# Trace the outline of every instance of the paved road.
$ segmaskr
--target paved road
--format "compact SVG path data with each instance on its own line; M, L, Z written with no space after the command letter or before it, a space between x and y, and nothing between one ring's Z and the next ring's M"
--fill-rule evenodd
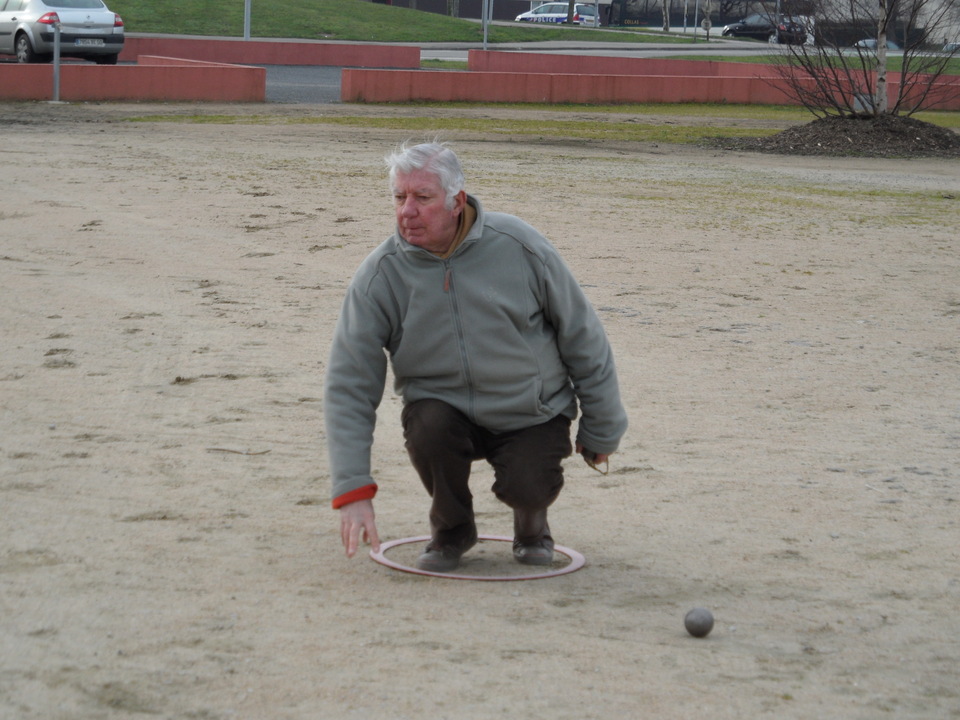
M266 92L266 101L278 103L319 104L335 103L340 101L340 78L341 68L325 66L263 66L267 69Z

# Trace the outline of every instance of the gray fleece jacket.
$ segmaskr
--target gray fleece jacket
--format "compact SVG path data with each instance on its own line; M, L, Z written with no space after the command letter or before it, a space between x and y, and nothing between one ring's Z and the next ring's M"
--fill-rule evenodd
M582 410L576 441L598 454L615 452L628 424L621 401L612 351L596 313L555 248L533 228L515 216L485 212L476 197L467 198L477 211L476 221L454 253L446 260L404 241L397 231L362 262L348 289L333 338L325 382L324 408L334 499L372 484L370 458L377 408L383 396L388 356L393 370L396 391L406 404L425 398L441 399L461 411L473 422L493 432L511 431L543 423L562 413L572 419Z

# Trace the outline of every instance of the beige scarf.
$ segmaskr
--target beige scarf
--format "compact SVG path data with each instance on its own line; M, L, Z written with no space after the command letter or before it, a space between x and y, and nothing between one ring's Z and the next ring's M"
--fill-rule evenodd
M468 201L464 206L457 232L452 242L444 253L434 253L442 259L446 259L452 255L472 227L477 217L477 211Z

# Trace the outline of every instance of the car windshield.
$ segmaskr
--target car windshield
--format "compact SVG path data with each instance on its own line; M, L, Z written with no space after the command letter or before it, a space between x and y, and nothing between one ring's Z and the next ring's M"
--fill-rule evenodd
M102 9L105 7L101 0L44 0L44 4L50 7L65 9Z

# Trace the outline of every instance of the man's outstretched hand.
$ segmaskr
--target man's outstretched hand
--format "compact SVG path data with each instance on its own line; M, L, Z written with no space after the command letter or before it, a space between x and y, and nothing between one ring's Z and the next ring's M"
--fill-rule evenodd
M370 544L374 552L380 552L380 543L375 523L375 515L372 500L360 500L340 507L341 531L341 539L346 551L347 557L353 557L359 547L361 535L365 543Z

